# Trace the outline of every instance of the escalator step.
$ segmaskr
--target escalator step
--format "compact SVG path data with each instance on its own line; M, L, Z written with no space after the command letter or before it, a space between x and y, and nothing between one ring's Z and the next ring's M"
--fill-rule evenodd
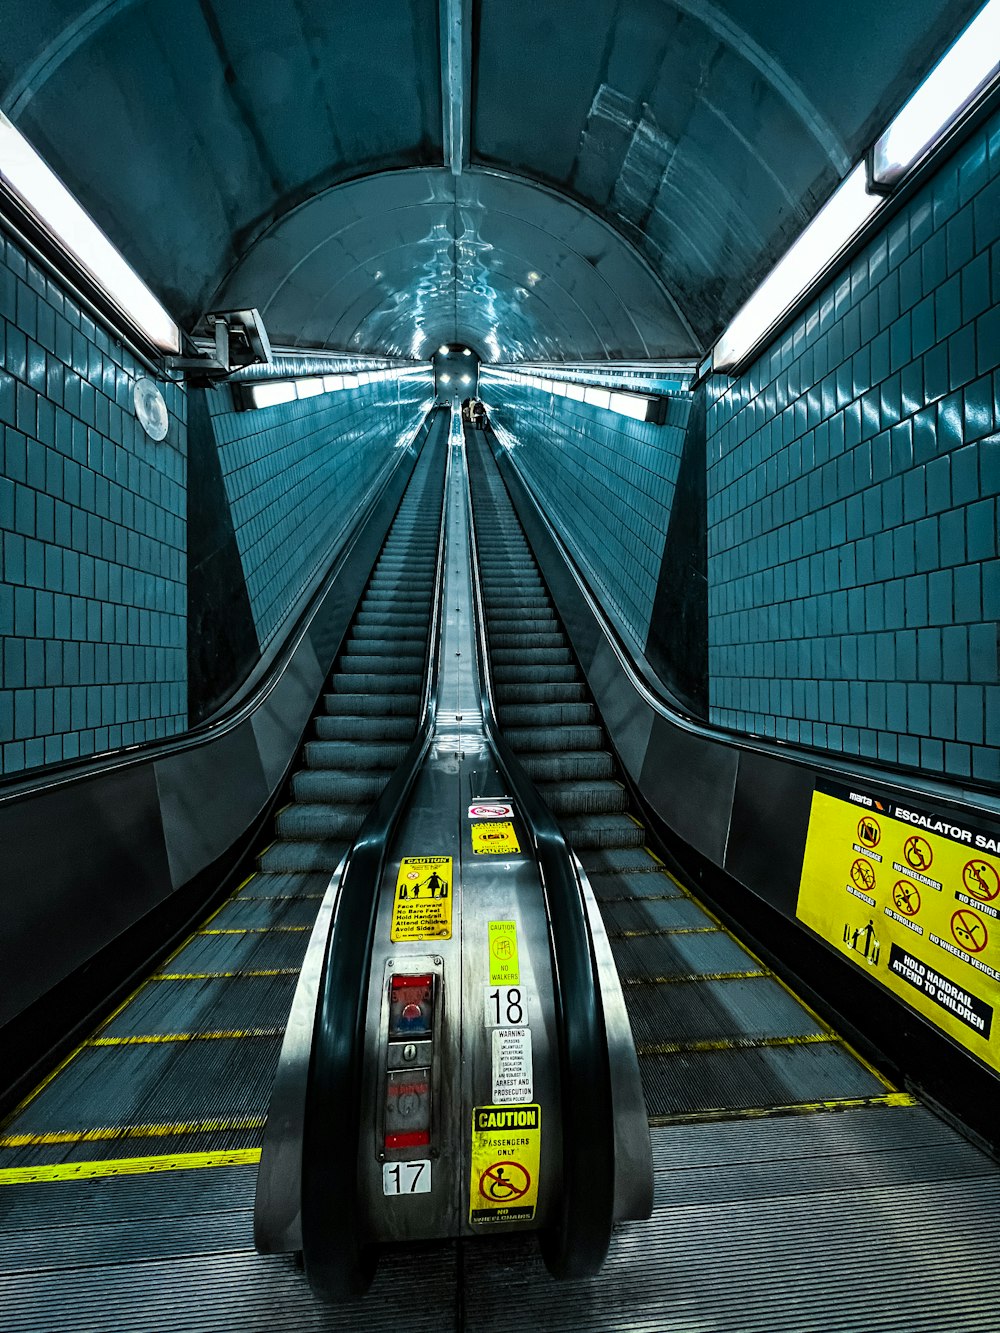
M596 749L603 746L603 733L598 725L530 726L519 726L507 724L504 728L504 735L514 751L534 753L546 752L579 751L590 748Z
M376 716L416 718L419 705L419 701L416 695L393 695L383 696L354 693L346 690L335 694L324 694L322 702L328 716L343 717L350 716L361 717Z
M508 705L521 704L566 704L586 702L586 692L583 684L572 682L547 684L540 682L501 683L496 686L495 694L498 704Z
M588 780L569 782L543 782L538 784L538 790L552 811L558 815L583 815L600 817L624 811L627 805L627 793L620 783L609 779L592 781Z
M591 815L573 815L562 818L560 822L567 839L574 848L587 849L614 847L622 848L642 846L646 835L641 826L625 814L595 814Z
M278 813L276 820L277 833L282 839L323 840L354 837L361 825L367 812L365 806L342 804L309 804L299 801Z
M304 748L306 765L311 768L346 769L396 768L405 755L407 746L402 744L382 744L342 741L308 741Z
M593 721L595 714L593 706L587 703L522 704L501 705L499 709L500 719L504 728L512 727L551 728L568 724L582 725ZM558 748L557 745L536 748ZM573 748L578 748L578 744L573 741Z
M423 674L402 674L348 671L340 669L328 684L333 693L343 692L348 693L368 692L382 694L419 694L423 681Z
M340 805L369 804L375 801L386 785L388 774L382 770L365 770L361 772L303 768L294 773L292 781L292 792L296 801L313 802L328 802Z
M375 716L348 716L316 716L314 727L317 738L323 740L389 741L410 742L415 732L413 719L409 717Z
M270 846L259 858L259 864L262 871L269 873L296 872L302 873L319 872L329 875L335 872L348 848L347 841L335 839L311 842L280 839Z
M527 774L537 782L603 778L610 777L614 769L613 757L606 751L585 751L555 752L535 754L523 754L520 761Z

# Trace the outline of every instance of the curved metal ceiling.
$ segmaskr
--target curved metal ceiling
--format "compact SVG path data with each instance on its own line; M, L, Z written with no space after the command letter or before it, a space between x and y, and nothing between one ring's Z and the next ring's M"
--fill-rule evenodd
M805 224L974 10L977 0L879 0L879 5L804 6L789 0L508 0L438 0L404 0L90 0L5 0L0 67L0 107L20 126L187 328L214 306L258 304L275 341L387 355L423 355L440 341L470 342L487 360L696 355L712 342L773 261Z

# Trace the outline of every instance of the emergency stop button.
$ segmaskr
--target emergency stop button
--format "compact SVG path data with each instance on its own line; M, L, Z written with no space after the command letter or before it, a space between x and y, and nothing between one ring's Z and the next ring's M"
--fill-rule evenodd
M388 1038L392 1041L405 1040L409 1042L415 1038L428 1037L432 1034L434 1011L434 977L432 973L413 975L392 975L390 982Z

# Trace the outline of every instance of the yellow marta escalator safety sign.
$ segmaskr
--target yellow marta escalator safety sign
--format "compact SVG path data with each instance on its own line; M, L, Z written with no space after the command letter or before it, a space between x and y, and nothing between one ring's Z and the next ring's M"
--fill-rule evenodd
M451 939L452 934L452 858L440 856L411 856L402 858L398 872L393 904L390 938L395 942Z
M482 821L470 825L473 854L479 855L520 854L520 849L513 823L509 821Z
M490 1106L473 1108L470 1184L470 1224L491 1224L532 1221L537 1207L541 1132L541 1107L536 1104L521 1106Z
M958 816L831 783L817 783L813 796L796 916L835 948L993 1069L1000 1072L1000 1029L994 1016L1000 999L1000 833Z

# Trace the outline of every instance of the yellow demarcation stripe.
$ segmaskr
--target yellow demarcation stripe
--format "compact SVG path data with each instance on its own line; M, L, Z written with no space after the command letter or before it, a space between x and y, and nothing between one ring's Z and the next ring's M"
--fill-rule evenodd
M846 1111L878 1106L901 1108L917 1106L921 1104L917 1097L905 1092L891 1092L885 1094L866 1097L748 1108L733 1108L721 1107L649 1118L650 1127L662 1127L679 1124L745 1119L758 1119L791 1115Z
M300 933L313 930L311 926L294 926L279 925L275 926L259 927L199 929L195 934L200 935L240 935L262 933L274 933L278 932L291 933Z
M741 980L770 979L770 975L765 969L756 970L709 973L691 973L656 979L649 979L640 977L624 979L622 984L633 986L654 986L706 982L720 982Z
M699 933L726 933L718 924L709 926L665 928L661 929L618 931L620 932L609 932L609 937L622 939L643 938L656 938L665 936L684 935Z
M637 1043L636 1050L639 1056L707 1053L767 1048L783 1048L822 1044L839 1044L841 1039L829 1031L820 1033L790 1036L733 1038L687 1042Z
M85 1130L33 1132L0 1136L0 1149L45 1146L135 1138L150 1138L182 1136L204 1133L229 1132L262 1129L266 1118L260 1114L231 1120L223 1119L174 1123L158 1123L111 1127L101 1127Z
M75 1162L0 1169L0 1186L154 1173L166 1171L255 1164L260 1160L261 1148L247 1148L228 1151L175 1154L171 1155Z
M284 1027L272 1027L242 1030L227 1030L200 1032L160 1034L144 1034L90 1038L85 1044L90 1047L115 1047L146 1044L185 1042L207 1040L237 1040L249 1038L270 1038L282 1036L284 1032Z
M297 968L278 968L274 969L247 970L243 971L223 971L180 973L157 973L148 978L149 982L168 981L190 981L211 979L269 978L287 976L297 976L301 969Z

